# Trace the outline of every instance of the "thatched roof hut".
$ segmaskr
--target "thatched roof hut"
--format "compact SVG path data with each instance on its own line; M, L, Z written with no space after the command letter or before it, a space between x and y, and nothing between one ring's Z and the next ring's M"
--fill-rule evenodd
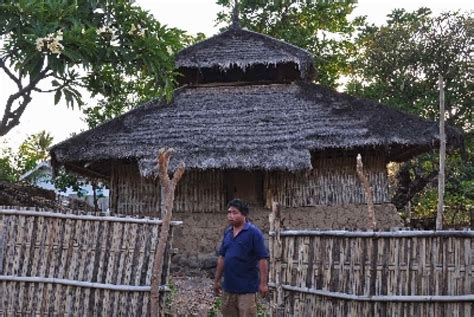
M372 101L353 97L312 83L314 74L313 59L307 51L270 37L233 26L229 30L181 51L176 57L176 67L184 75L179 79L183 86L176 90L172 101L153 100L110 121L58 144L50 150L54 166L64 165L69 170L106 179L110 182L112 211L145 214L158 212L160 205L160 189L153 177L157 150L163 147L173 147L177 150L171 169L180 159L185 161L187 170L176 195L176 211L181 213L186 226L186 213L200 213L200 217L189 220L195 223L205 219L202 232L196 233L200 241L219 240L219 230L211 237L201 236L208 233L208 221L216 221L212 213L225 211L225 200L237 196L248 198L257 207L262 207L271 199L279 200L284 206L295 208L291 213L294 222L301 220L305 226L333 227L363 226L358 205L365 203L363 192L355 174L355 155L359 152L363 153L369 176L375 191L375 203L385 207L389 202L386 163L390 161L403 161L435 147L439 141L437 123L401 112ZM448 144L458 145L462 137L456 130L448 128ZM379 207L386 226L394 225L382 211L389 209ZM186 247L194 251L203 249L199 245ZM262 223L266 223L266 217L262 216Z
M261 34L237 28L236 27L181 51L176 58L177 69L184 75L180 81L188 84L176 90L173 100L169 103L158 100L154 100L98 127L71 138L53 147L51 153L56 163L63 164L72 169L77 166L82 171L86 163L89 170L108 175L99 161L123 159L132 159L138 162L142 176L151 176L157 148L168 146L177 148L177 158L185 160L188 168L204 169L231 168L277 170L299 170L311 168L311 153L328 149L359 149L366 148L383 151L390 161L402 161L434 147L438 141L438 128L436 123L398 111L370 100L356 98L310 82L314 72L311 55L306 51L286 43ZM459 133L449 128L449 144L458 144Z

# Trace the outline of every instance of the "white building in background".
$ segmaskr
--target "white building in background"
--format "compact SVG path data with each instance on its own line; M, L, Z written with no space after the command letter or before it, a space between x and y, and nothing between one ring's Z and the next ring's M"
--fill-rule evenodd
M66 191L62 191L56 188L52 180L53 178L53 171L49 160L40 163L33 169L20 176L20 180L28 183L33 186L48 190L54 191L59 199L66 203L71 199L85 200L90 206L94 206L94 195L92 186L89 184L81 186L80 193L74 190L70 187L66 188ZM96 192L98 207L101 212L109 212L109 190L106 188L97 188ZM81 181L88 182L84 179L78 179Z

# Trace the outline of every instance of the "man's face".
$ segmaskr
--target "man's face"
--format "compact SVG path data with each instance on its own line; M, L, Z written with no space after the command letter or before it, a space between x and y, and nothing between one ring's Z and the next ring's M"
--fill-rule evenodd
M228 208L228 212L227 217L229 222L232 226L237 227L241 225L245 222L245 217L240 211L240 210L235 207L231 206Z

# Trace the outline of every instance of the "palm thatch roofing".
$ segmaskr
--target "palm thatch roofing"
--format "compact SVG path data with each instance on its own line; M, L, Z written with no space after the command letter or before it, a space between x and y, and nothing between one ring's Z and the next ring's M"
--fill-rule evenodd
M176 66L180 72L185 76L191 76L191 71L195 71L204 72L211 69L216 68L222 72L226 72L232 69L238 69L245 72L252 68L260 66L270 67L289 66L296 68L298 75L291 79L309 80L314 76L313 57L308 51L271 37L234 26L223 32L217 35L184 49L177 54L176 61ZM191 79L185 79L184 82L191 82Z
M51 150L53 163L80 168L86 167L104 174L103 168L112 160L131 160L136 161L143 176L153 176L157 151L163 147L174 147L177 151L170 167L174 168L179 160L184 160L188 168L203 169L242 169L291 170L312 169L311 156L316 152L332 149L376 149L384 151L387 158L393 161L403 160L432 148L439 141L437 124L393 109L375 102L356 98L312 83L297 82L286 84L206 85L179 88L176 92L171 103L156 100L147 103L95 128L80 134L54 146ZM462 135L455 130L448 127L448 143L459 144Z

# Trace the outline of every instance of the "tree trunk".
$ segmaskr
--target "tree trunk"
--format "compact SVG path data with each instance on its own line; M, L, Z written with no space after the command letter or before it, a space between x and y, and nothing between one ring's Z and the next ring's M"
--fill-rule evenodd
M426 185L435 181L438 174L437 170L425 175L419 174L410 162L406 162L401 165L401 167L397 175L397 189L395 194L391 201L396 207L398 211L404 210L407 205L413 198L417 194L423 190L426 186ZM411 173L415 175L412 180Z
M170 225L172 218L172 209L174 201L174 194L176 186L184 173L185 167L184 162L181 162L175 172L171 181L168 175L168 169L169 161L174 150L172 149L159 149L158 159L159 177L162 189L162 194L161 198L163 202L161 214L164 215L161 227L159 239L155 252L154 263L151 280L151 316L159 316L160 312L162 313L162 308L160 311L160 289L163 263L165 251L168 240Z

